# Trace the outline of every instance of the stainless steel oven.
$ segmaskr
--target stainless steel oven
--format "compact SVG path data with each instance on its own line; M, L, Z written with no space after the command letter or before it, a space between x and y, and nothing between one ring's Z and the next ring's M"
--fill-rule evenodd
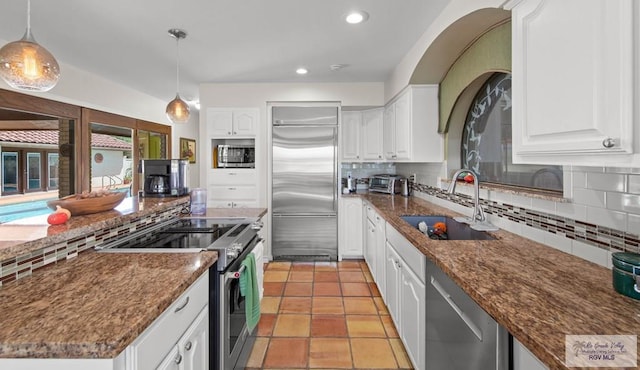
M241 263L253 250L259 241L259 237L254 237L238 257L229 265L227 269L220 274L219 289L220 303L216 306L219 310L218 315L219 331L219 353L220 357L218 360L219 369L223 370L232 369L244 369L256 338L256 336L249 334L246 321L245 299L240 293L239 277L242 274Z
M197 253L205 250L218 252L218 261L210 268L209 279L209 317L210 333L209 348L210 370L227 369L244 369L256 336L249 336L245 316L245 302L239 291L239 278L242 272L240 268L242 262L261 240L257 234L263 223L251 218L182 218L162 223L95 248L101 252L124 253L128 252L147 253Z

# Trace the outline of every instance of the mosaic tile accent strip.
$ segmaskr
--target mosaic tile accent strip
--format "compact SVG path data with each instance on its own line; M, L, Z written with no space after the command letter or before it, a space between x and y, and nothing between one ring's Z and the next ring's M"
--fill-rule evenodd
M620 251L640 253L640 236L622 231L556 215L532 210L514 205L481 199L480 202L486 214L490 214L537 229L595 246L608 251ZM474 207L472 197L462 194L449 194L444 190L424 184L412 183L413 190L417 191L470 208Z
M65 242L50 246L19 256L2 261L0 261L0 287L4 284L11 282L30 275L35 271L48 265L58 261L71 259L77 257L79 253L92 249L97 245L112 241L132 232L144 230L160 222L166 221L179 215L181 208L174 208L152 214L146 217L136 218L115 227L98 230L83 236L71 239Z

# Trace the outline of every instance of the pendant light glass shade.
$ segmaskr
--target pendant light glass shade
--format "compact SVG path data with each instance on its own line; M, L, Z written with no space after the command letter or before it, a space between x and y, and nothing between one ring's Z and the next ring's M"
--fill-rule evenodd
M167 106L166 111L167 117L174 123L187 123L189 119L190 113L190 109L188 104L180 98L179 94L176 94L175 99L170 102Z
M179 40L185 38L187 34L185 31L178 29L169 29L169 34L176 39L176 97L166 106L166 114L170 121L174 123L187 123L190 115L190 109L187 103L179 97Z
M12 87L21 90L43 92L48 91L54 87L57 83L60 75L59 66L56 60L50 52L36 42L31 32L30 23L30 0L27 3L27 29L22 39L5 45L0 50L0 77L8 84Z

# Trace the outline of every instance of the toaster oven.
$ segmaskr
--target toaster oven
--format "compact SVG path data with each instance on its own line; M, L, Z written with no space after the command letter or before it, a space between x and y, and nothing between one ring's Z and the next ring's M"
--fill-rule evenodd
M384 174L380 174L378 175L374 175L370 178L369 183L369 192L377 192L391 194L397 194L401 192L401 186L400 182L401 176L396 175Z

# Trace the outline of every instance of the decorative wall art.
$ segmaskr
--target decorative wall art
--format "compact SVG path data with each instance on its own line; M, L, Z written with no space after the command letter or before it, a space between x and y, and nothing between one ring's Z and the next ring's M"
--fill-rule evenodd
M180 159L188 159L190 164L196 164L196 141L192 139L184 138L180 138Z

